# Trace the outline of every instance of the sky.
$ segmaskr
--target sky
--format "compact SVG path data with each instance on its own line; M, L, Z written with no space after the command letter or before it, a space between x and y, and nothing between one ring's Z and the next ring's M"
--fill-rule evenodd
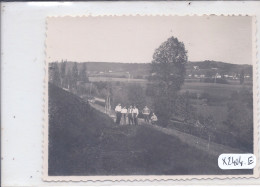
M183 42L188 53L188 61L194 61L213 60L236 64L252 64L252 18L245 16L150 16L107 16L103 17L76 17L48 18L47 25L47 37L46 41L47 49L47 62L66 60L80 62L111 62L134 63L147 63L151 62L154 51L165 41L172 36L177 37L179 41Z

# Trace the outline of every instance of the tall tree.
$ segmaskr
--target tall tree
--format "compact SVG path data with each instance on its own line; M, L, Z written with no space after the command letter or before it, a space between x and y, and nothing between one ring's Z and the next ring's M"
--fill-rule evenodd
M79 73L79 80L83 82L83 83L88 82L89 82L87 75L87 71L86 73L87 70L86 63L84 63L82 68L81 69Z
M72 78L72 74L70 69L69 69L66 76L66 80L68 87L67 87L71 92L73 89L73 83L71 82L73 82Z
M163 126L167 126L169 122L173 112L174 107L174 102L177 96L177 93L180 89L184 82L186 69L185 70L185 65L188 59L184 44L174 37L170 37L167 41L163 42L155 51L153 56L153 60L151 64L151 71L152 75L151 80L154 85L155 91L153 96L154 104L154 108L156 113L158 117L158 123Z
M59 68L57 63L53 63L52 69L53 73L53 80L52 81L55 85L60 86L61 86L61 84L60 73Z
M77 81L79 80L79 76L78 69L76 61L73 65L72 70L72 79L71 77L72 81L71 79L72 83L72 86L75 90L77 87Z
M244 73L244 69L242 69L240 75L240 84L243 84L244 82L244 75L245 77Z
M67 87L65 79L66 75L66 60L64 63L62 60L61 65L61 69L60 73L61 77L61 86L63 87Z
M141 109L145 106L146 102L145 97L145 92L141 85L137 84L129 84L127 87L127 92L128 104L131 105L135 105L140 109Z

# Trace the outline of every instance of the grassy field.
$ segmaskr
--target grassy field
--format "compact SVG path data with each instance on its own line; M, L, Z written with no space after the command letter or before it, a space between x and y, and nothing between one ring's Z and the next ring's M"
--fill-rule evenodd
M222 170L217 167L217 157L211 156L206 152L201 151L182 142L177 138L167 135L152 128L146 125L134 126L116 126L113 121L109 117L94 109L77 97L55 86L50 84L49 89L49 175L53 176L58 175L68 176L93 175L164 175L217 174L221 175L230 174L247 174L252 173L252 170Z
M199 106L195 105L196 108L199 114L200 112L200 114L205 116L209 116L211 115L214 119L216 121L219 123L221 123L226 119L228 112L228 110L226 106L206 106L208 105L201 106L201 105Z
M120 78L104 77L89 77L89 81L94 82L104 81L119 82L128 82L135 83L133 82L140 83L145 83L148 81L145 79L134 79Z
M248 85L244 86L245 85L233 84L216 84L212 83L194 82L185 82L182 88L182 91L188 91L203 94L201 93L205 93L218 97L229 98L234 91L237 91L244 88L245 89L252 89L252 86Z
M191 82L185 81L184 85L182 87L181 91L188 91L198 93L207 93L214 96L223 97L231 97L229 96L233 93L232 92L242 89L240 88L248 89L252 89L252 85L249 84L243 85L238 84L237 81L232 81L232 83L230 84L216 84L212 83L196 82ZM126 82L133 83L146 84L148 80L142 79L135 79L119 78L99 77L89 77L89 80L92 82L106 81L113 82L119 82L128 83Z

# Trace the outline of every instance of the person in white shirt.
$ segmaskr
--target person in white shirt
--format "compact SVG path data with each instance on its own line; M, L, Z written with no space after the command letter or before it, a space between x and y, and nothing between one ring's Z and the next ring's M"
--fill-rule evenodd
M126 125L127 111L126 107L122 107L124 108L121 110L122 117L123 115L123 121L124 119L123 124Z
M151 122L152 124L156 124L156 123L158 120L157 116L156 116L154 112L151 117Z
M146 106L145 106L142 112L144 117L145 122L149 123L149 121L150 109Z
M121 104L118 104L115 109L116 115L116 124L118 124L119 126L121 119L121 113L122 107L121 109Z
M138 117L139 111L137 107L135 106L134 105L133 112L133 116L134 124L137 125L138 125Z

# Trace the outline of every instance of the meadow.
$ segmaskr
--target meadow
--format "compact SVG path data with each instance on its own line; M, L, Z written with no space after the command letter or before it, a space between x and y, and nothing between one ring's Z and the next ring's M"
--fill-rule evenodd
M230 98L231 94L236 91L238 91L242 89L245 89L252 90L252 86L250 85L231 84L219 84L213 83L195 82L185 82L183 86L181 91L188 91L198 93L200 94L205 93L209 94L217 98L219 97L224 98Z

